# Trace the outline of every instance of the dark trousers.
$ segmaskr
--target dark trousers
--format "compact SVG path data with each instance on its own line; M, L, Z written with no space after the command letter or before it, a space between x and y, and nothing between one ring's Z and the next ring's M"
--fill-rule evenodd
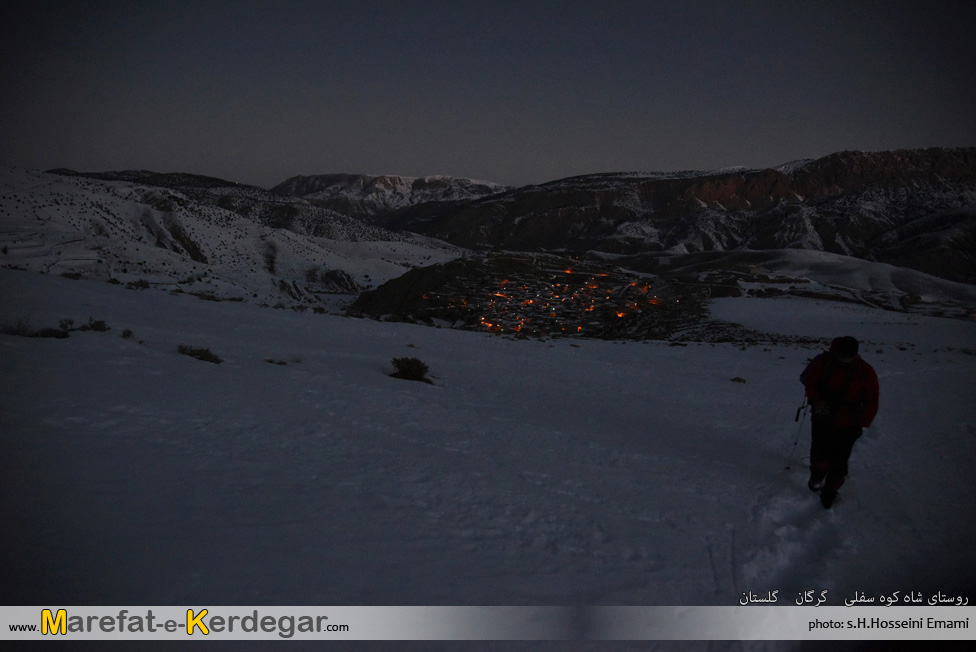
M810 455L811 477L818 480L824 480L824 490L835 492L843 485L848 472L848 461L855 443L864 430L859 426L847 427L837 427L822 419L812 418L812 438Z

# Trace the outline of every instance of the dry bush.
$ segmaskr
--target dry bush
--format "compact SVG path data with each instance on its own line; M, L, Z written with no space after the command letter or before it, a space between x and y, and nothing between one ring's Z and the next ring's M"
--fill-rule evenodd
M207 348L199 348L184 344L180 344L177 349L179 353L204 361L216 364L220 364L223 360Z
M392 376L398 378L419 381L433 384L431 380L425 377L428 371L428 366L423 362L417 358L412 358L402 357L402 358L393 358L392 363L396 371Z

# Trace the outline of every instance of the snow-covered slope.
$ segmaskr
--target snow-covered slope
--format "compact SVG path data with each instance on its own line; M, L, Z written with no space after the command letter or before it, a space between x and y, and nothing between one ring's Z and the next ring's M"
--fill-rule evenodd
M808 432L793 421L803 391L796 377L817 346L546 340L516 340L486 334L267 309L248 303L207 302L161 292L133 292L101 282L0 269L0 300L5 318L51 327L64 318L105 320L112 331L72 333L68 339L30 338L0 333L0 446L5 468L0 505L8 563L0 567L0 584L22 604L601 605L737 604L742 592L828 590L831 605L857 592L914 591L974 596L975 488L970 470L976 444L972 380L976 373L976 322L903 315L850 304L795 299L724 299L712 304L716 316L760 329L824 338L853 332L881 380L881 411L854 450L850 477L833 509L826 512L806 487ZM391 357L416 356L429 365L434 385L391 379ZM209 348L224 361L213 365L176 353L178 344Z
M459 249L428 238L386 231L292 198L286 199L255 188L230 186L173 188L4 168L0 174L0 266L159 287L221 298L320 307L322 298L331 293L351 293L401 274L413 265L457 257Z
M709 287L709 296L787 294L828 297L901 311L939 316L968 317L976 312L976 285L950 281L907 268L821 251L801 249L781 249L777 250L750 250L718 251L676 255L665 253L623 258L612 256L604 257L625 267L675 278L688 279Z

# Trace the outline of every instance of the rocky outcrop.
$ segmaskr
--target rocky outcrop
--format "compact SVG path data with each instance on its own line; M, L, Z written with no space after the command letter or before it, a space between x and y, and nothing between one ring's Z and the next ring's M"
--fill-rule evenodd
M903 265L959 281L976 283L976 266L969 245L976 236L972 215L976 209L976 148L834 153L824 158L760 170L736 170L712 173L640 174L606 174L577 177L513 190L437 211L404 213L396 227L428 234L462 246L516 250L591 250L623 254L657 251L691 252L712 250L806 248Z
M797 169L790 175L791 183L798 193L818 197L876 189L886 189L893 190L922 185L947 188L958 182L972 184L976 178L976 148L925 149L872 152L847 151L835 153L814 161Z

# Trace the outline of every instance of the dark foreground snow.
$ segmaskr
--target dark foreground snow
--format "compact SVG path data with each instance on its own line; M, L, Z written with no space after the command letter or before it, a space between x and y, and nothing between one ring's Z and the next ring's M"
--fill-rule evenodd
M803 396L797 375L813 350L791 347L612 342L585 340L515 341L491 335L294 312L3 270L0 283L4 319L54 327L61 318L104 319L112 331L75 333L65 340L0 335L0 426L4 476L0 514L7 551L0 582L19 604L612 605L733 605L743 592L828 590L838 604L855 591L976 594L973 456L975 451L976 322L913 317L837 303L726 299L714 305L718 317L785 333L859 336L864 356L879 372L882 395L880 415L855 448L849 478L834 509L826 512L805 486L808 426L786 471L798 428L792 417ZM429 365L435 385L391 379L391 357L417 356ZM209 348L225 362L213 365L177 353L179 343Z

